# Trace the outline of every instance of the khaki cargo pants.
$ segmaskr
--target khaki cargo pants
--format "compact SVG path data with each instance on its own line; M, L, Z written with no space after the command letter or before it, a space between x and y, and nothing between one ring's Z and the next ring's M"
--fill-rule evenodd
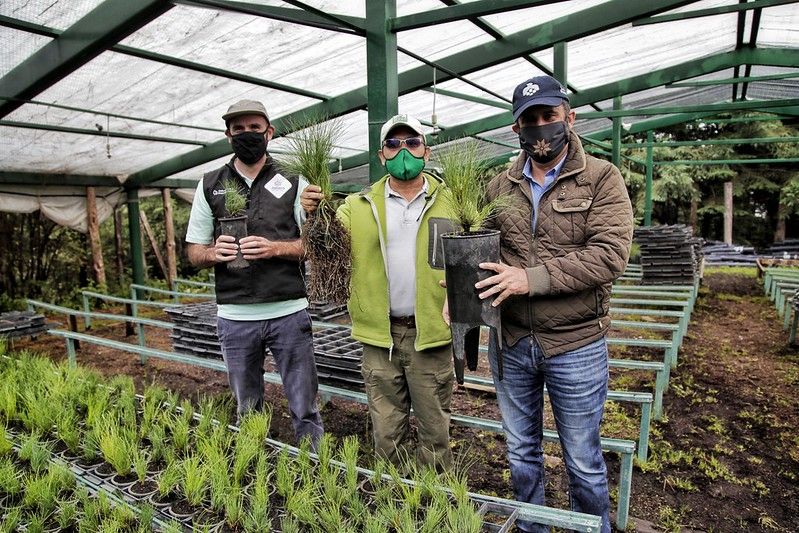
M391 329L394 345L390 361L388 349L368 345L364 345L362 367L373 431L375 454L401 466L404 459L414 457L418 465L434 467L439 470L448 469L453 462L449 446L450 405L454 378L451 345L418 352L414 347L416 328L392 323ZM409 416L412 407L417 423L417 436L418 444L415 450L411 447Z

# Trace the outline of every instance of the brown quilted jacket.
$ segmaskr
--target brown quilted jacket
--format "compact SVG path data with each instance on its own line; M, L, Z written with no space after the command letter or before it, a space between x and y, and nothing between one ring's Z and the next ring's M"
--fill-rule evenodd
M512 296L502 304L503 341L512 346L522 337L532 334L547 356L557 355L583 346L601 338L609 327L608 309L612 281L622 274L628 260L633 230L633 213L625 184L619 170L610 163L585 154L578 136L571 131L567 156L557 180L541 199L534 238L531 231L532 211L530 184L522 175L527 156L523 151L510 168L493 178L488 186L489 199L505 194L512 199L512 206L502 210L487 226L501 231L501 255L503 263L526 269L530 290L529 295Z

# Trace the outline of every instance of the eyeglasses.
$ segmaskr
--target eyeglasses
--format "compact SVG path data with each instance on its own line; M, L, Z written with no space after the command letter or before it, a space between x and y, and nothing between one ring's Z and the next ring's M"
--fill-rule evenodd
M406 139L388 138L383 141L383 146L390 150L396 150L400 149L404 144L408 149L413 150L417 149L424 145L424 140L420 137L411 137Z

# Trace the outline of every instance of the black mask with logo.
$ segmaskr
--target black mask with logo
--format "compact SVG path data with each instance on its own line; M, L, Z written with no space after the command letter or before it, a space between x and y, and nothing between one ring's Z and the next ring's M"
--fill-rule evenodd
M544 164L550 162L559 155L568 142L568 127L566 121L560 121L552 123L546 124L539 126L524 126L519 129L519 139L521 148L536 162Z
M255 132L247 131L232 136L231 140L233 150L237 158L247 165L251 165L259 161L265 155L267 146L267 143L264 132Z

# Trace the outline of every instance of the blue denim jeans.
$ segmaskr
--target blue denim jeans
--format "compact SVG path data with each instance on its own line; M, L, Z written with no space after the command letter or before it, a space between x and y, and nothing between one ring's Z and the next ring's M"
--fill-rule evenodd
M599 427L603 414L608 384L608 354L606 342L604 338L572 351L548 358L531 335L518 341L516 345L503 347L504 378L501 382L497 376L496 346L490 346L489 357L507 442L510 470L516 500L544 506L544 475L542 442L544 386L546 385L562 448L569 481L569 495L572 510L599 516L603 519L602 532L610 532L607 472L601 449ZM526 522L518 523L521 530L532 532L548 531L547 527Z
M217 329L228 374L229 385L237 403L238 417L251 410L262 410L264 390L263 382L265 351L268 346L272 354L283 384L297 441L309 436L314 446L323 433L323 426L316 400L318 385L310 317L306 309L286 316L268 320L236 321L217 317Z

